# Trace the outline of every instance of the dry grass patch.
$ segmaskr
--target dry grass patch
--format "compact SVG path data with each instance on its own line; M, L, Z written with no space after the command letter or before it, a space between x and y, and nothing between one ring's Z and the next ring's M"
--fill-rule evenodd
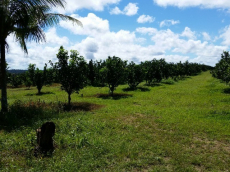
M224 143L216 140L213 140L213 141L206 138L204 138L194 137L193 139L195 142L197 146L197 144L201 145L202 149L209 150L210 152L214 152L223 151L229 154L230 154L230 148L229 144ZM192 147L196 147L194 144Z
M120 121L125 124L139 124L140 120L146 119L148 118L144 115L139 113L135 113L137 114L133 114L128 116L123 116L118 119Z

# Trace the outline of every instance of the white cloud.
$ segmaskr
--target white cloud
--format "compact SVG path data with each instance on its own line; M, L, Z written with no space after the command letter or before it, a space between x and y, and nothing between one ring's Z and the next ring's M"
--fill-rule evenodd
M136 60L135 63L136 62L144 61L146 60L150 60L153 58L163 54L165 52L161 52L157 50L154 46L149 46L145 47L138 44L138 40L135 34L135 33L127 31L121 30L121 31L114 33L116 32L111 32L106 34L99 38L90 38L92 39L87 38L81 42L76 44L70 48L72 49L76 49L80 51L88 60L92 58L95 60L105 59L109 56L117 56L125 60L131 61ZM91 42L96 42L97 40L97 48L98 46L97 52L92 53L88 51L89 50L84 51L85 47L87 47L87 44L91 44Z
M128 16L132 16L136 14L137 14L139 8L136 3L129 3L123 10L122 12L118 7L113 8L110 12L110 14L116 14L114 15L123 14Z
M194 40L194 32L192 32L189 28L185 28L185 29L181 34L179 33L175 33L169 29L165 30L157 30L154 28L147 28L141 27L143 28L137 28L136 31L143 34L147 34L152 35L151 39L154 43L154 47L159 51L164 52L170 52L174 54L176 53L178 57L182 55L178 55L183 53L186 57L188 53L189 54L193 54L196 58L192 59L190 58L187 60L191 61L196 62L201 62L210 65L214 65L219 57L223 50L227 49L227 46L219 46L211 44L207 42L203 42L199 40ZM187 39L183 39L185 35Z
M61 37L57 35L56 30L55 28L51 28L45 33L46 35L46 42L40 43L31 42L27 42L28 54L25 54L20 47L20 45L15 40L13 35L10 35L7 39L10 48L8 53L6 53L6 60L9 64L10 69L27 69L30 63L34 64L41 69L44 67L44 64L49 62L49 60L56 61L56 55L61 45L65 47L69 46L69 41L67 37Z
M129 16L131 16L137 14L137 12L139 8L138 6L137 8L137 4L133 3L129 3L124 9L124 13Z
M71 22L60 23L60 26L69 30L76 35L85 35L85 38L80 41L70 41L68 38L59 36L54 28L49 29L46 33L47 41L46 43L38 44L33 42L28 44L28 50L29 54L25 55L18 44L13 41L13 36L10 36L7 40L10 45L10 51L6 56L11 68L16 68L23 69L27 68L29 63L35 63L38 67L43 68L44 64L51 60L54 62L57 61L56 55L61 45L63 45L65 49L69 50L71 49L78 50L80 54L84 56L87 60L92 59L96 60L105 59L109 56L118 56L125 60L138 62L148 60L164 58L169 62L176 62L188 60L190 61L199 62L203 61L204 64L214 65L222 52L227 49L226 44L230 44L226 38L224 46L219 46L211 44L205 41L196 40L195 33L190 28L186 27L182 33L176 33L169 29L163 30L159 30L155 28L147 27L149 28L142 27L138 28L133 32L126 30L120 30L116 32L110 31L109 24L107 20L100 18L94 14L90 13L85 17L78 16L82 21L85 27L81 28L78 26L72 26ZM223 40L230 32L230 26L225 29L222 35ZM148 38L148 44L140 44ZM190 54L196 58L191 59Z
M93 13L89 13L86 17L81 17L75 14L70 16L77 18L83 23L83 27L80 27L76 25L73 25L72 22L68 21L60 21L60 26L71 31L72 33L80 35L89 35L91 36L96 35L100 34L99 35L103 34L107 32L109 32L109 24L108 20L104 20L98 17L94 14Z
M182 37L186 37L190 39L196 39L196 37L195 32L191 31L192 30L188 27L185 27L185 28L181 35Z
M222 35L221 33L220 38L224 39L223 40L222 44L225 45L230 46L230 25L228 26L226 26L222 32Z
M175 6L180 8L189 7L193 7L198 6L204 8L224 8L222 9L230 8L230 1L228 0L153 0L157 5L165 7L168 6Z
M123 14L123 12L117 7L116 7L110 11L110 14L115 14L116 15Z
M112 56L115 55L120 57L125 60L129 60L139 59L139 61L151 60L154 58L160 59L161 58L165 58L169 62L188 61L201 62L210 65L214 65L219 57L223 50L227 48L226 46L218 46L204 42L200 40L196 40L196 33L189 28L187 26L182 33L175 33L169 29L165 30L158 30L155 28L151 28L142 27L138 28L137 27L135 32L131 32L126 30L121 30L117 32L113 32L109 31L104 34L99 36L96 34L89 38L89 37L85 39L71 47L71 49L76 49L83 53L84 57L98 59L104 59L108 56ZM141 45L139 40L144 40L144 38L137 37L137 32L143 35L149 35L154 43L152 45L144 46ZM89 50L88 45L94 45L97 51L91 52ZM192 59L186 54L193 54L196 58ZM171 53L175 55L165 55Z
M66 4L65 9L59 8L55 10L61 13L73 13L75 10L86 9L98 11L103 11L105 6L113 4L117 4L122 0L66 0Z
M172 20L165 20L160 23L160 27L168 26L166 27L168 27L172 25L175 25L180 23L180 21L176 20L178 21Z
M210 41L211 39L210 35L206 32L203 32L202 35L203 35L203 39L206 41Z
M69 43L69 39L66 37L61 37L57 36L56 29L57 28L52 27L54 28L50 28L46 33L46 42L52 44L58 44L63 45L63 44L67 45Z
M140 27L136 29L136 32L143 34L147 34L152 35L156 33L157 33L157 29L149 27L149 28L144 27Z
M155 21L155 18L151 17L153 16L145 15L141 15L137 20L138 23L146 23L147 22L151 23Z

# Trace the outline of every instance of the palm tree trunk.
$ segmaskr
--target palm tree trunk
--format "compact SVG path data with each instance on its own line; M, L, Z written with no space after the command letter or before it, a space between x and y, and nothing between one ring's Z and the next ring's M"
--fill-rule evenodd
M6 76L6 66L5 49L5 40L3 39L1 39L0 45L1 49L1 85L2 83L1 88L1 109L2 107L1 111L3 112L7 112L8 111L7 98L7 92L6 85L7 87Z

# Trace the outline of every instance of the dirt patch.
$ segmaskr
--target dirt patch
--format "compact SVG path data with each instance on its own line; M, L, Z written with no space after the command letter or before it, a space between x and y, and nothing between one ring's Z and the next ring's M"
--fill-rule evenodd
M217 140L209 140L206 138L204 138L194 137L194 141L197 143L201 143L200 144L202 148L207 150L208 148L211 152L214 151L223 151L229 153L230 153L230 148L229 144L227 144ZM194 145L191 147L195 147Z

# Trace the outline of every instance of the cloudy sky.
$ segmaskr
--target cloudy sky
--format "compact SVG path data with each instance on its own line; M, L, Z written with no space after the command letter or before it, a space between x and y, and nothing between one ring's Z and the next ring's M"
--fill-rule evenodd
M54 9L54 11L70 15L80 20L84 24L82 28L69 22L62 21L55 27L46 29L46 42L42 43L28 42L28 55L23 52L13 36L9 36L7 40L10 46L9 51L6 56L10 69L26 69L29 63L36 64L40 69L50 60L57 61L56 55L61 45L68 50L78 50L80 54L87 60L91 59L96 60L105 59L109 56L118 56L124 60L133 61L137 63L148 60L164 58L167 62L174 62L185 61L201 63L214 66L220 58L221 54L224 50L228 51L230 46L230 0L83 0L66 0L66 9Z

